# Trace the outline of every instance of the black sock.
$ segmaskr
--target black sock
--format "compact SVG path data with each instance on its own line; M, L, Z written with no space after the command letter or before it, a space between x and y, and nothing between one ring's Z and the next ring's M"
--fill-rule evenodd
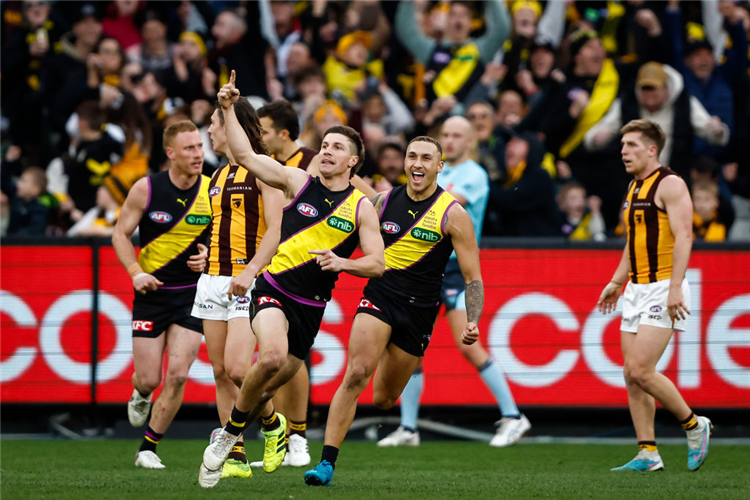
M234 459L239 461L243 463L247 463L246 455L245 452L244 443L240 441L233 446L232 450L228 456L229 459Z
M335 464L339 452L338 448L332 446L324 445L322 452L321 461L328 461L335 470Z
M276 412L274 411L270 416L266 417L261 417L261 425L263 430L267 432L272 431L278 428L280 424L280 420L278 417Z
M138 451L149 451L156 452L156 447L163 436L163 434L156 433L149 425L146 431L141 445Z
M234 406L229 421L225 427L226 431L236 436L240 435L243 431L245 427L246 422L250 412L241 412Z

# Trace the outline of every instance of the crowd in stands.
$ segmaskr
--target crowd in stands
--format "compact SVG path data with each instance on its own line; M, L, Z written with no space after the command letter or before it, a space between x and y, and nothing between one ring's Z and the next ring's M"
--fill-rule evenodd
M71 2L35 0L2 1L2 62L1 97L2 154L1 235L105 236L111 233L123 200L137 179L170 166L162 147L162 131L173 122L190 118L205 136L205 172L208 176L225 160L212 152L206 133L218 91L235 69L238 87L256 108L276 99L289 99L299 113L299 143L316 150L327 127L345 123L362 133L368 154L360 175L380 191L403 183L404 146L413 136L428 135L440 139L443 122L461 114L472 124L471 157L485 170L488 185L483 236L541 236L600 241L623 236L620 213L629 180L620 158L619 128L632 119L647 118L661 125L668 139L659 159L685 179L694 198L694 237L701 240L750 239L750 67L750 3L746 1L573 1L569 0L405 1L149 1Z

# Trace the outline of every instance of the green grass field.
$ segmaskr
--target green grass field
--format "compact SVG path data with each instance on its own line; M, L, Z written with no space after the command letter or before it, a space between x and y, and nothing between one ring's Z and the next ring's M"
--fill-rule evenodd
M722 498L750 499L750 446L712 445L708 461L699 472L689 473L686 468L686 447L674 445L659 447L667 469L658 473L611 473L608 469L632 458L634 446L600 445L524 444L506 449L493 449L484 444L469 442L425 442L418 448L379 449L371 442L346 442L339 459L333 486L310 488L303 483L304 468L283 468L270 475L257 468L253 479L223 479L215 489L204 491L197 485L197 474L206 440L166 440L159 447L159 454L168 469L155 471L134 468L133 457L139 442L131 440L83 441L2 441L1 446L1 495L3 500L48 498L81 500L90 498L179 499L214 497L230 495L234 498L292 499L339 498L393 498L406 499L459 498L465 499L546 497L551 498ZM262 444L248 443L248 453L260 456ZM311 453L316 464L322 443L311 443Z

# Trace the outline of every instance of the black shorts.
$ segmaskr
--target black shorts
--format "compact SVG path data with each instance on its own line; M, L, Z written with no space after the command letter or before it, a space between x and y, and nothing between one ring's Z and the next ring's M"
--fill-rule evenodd
M260 276L256 279L255 286L252 292L250 317L251 322L259 312L268 308L278 308L283 312L289 324L288 336L289 353L304 361L309 353L322 322L325 307L319 307L303 304L280 291L269 284L264 277Z
M465 310L465 281L460 269L457 259L450 259L445 270L440 296L440 302L446 306L446 313L455 309Z
M196 288L195 286L173 290L159 289L155 291L149 291L145 295L135 292L135 297L133 302L132 323L132 333L134 337L158 338L172 323L199 333L203 333L202 321L191 315Z
M435 320L439 309L439 305L416 305L398 297L373 288L366 288L363 297L358 305L357 314L362 313L372 315L392 327L390 342L411 355L420 357L424 355L430 341Z

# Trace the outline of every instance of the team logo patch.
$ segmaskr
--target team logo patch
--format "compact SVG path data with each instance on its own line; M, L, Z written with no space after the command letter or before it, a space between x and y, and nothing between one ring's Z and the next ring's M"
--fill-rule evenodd
M149 213L149 218L153 221L159 223L169 223L172 219L172 215L168 213L159 211L156 211Z
M316 217L318 214L318 210L313 206L306 203L299 203L296 208L298 212L304 216L309 217Z
M237 303L243 304L248 303L250 302L250 298L246 296L237 296L236 299Z
M221 193L221 187L219 186L213 186L209 191L209 195L210 197L214 197Z
M381 311L381 309L377 307L370 301L368 299L362 298L360 302L358 307L361 308L366 308Z
M383 222L381 227L383 231L389 234L396 234L400 232L400 227L397 223L388 221L387 222Z
M258 298L258 306L268 303L274 304L280 307L282 307L282 305L279 301L274 298L267 296L263 296Z
M153 331L153 321L138 320L134 320L132 323L132 331Z
M658 305L653 305L655 306L650 307L649 311L655 313L657 313L662 311L662 307Z

